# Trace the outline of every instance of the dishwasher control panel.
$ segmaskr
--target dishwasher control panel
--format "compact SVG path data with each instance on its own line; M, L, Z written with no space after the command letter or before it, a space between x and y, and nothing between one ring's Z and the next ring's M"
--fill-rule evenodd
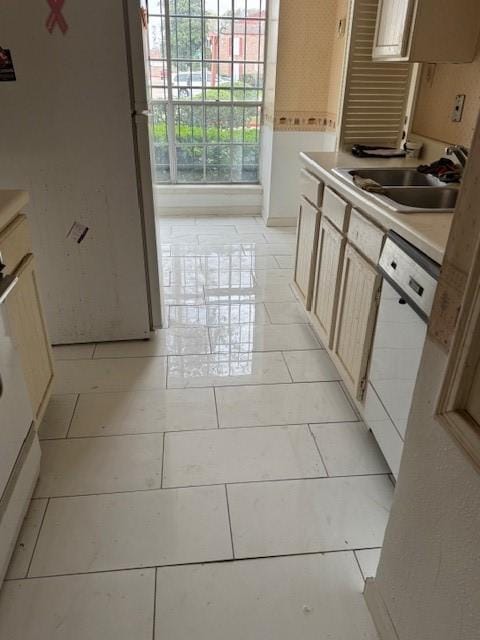
M405 296L406 300L414 305L423 317L428 320L432 307L440 271L439 265L433 261L394 232L389 232L383 248L379 263L380 272L394 287L400 295Z

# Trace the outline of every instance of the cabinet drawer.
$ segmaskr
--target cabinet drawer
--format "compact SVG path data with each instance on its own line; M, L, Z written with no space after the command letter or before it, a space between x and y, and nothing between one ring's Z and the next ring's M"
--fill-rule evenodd
M327 186L325 189L323 203L322 212L340 231L345 232L348 226L348 221L350 209L350 204L345 201Z
M31 245L29 235L27 220L24 215L18 215L3 231L0 235L0 252L2 261L6 266L5 273L12 273L17 267L25 256L31 252Z
M368 220L357 210L352 209L348 233L348 239L353 245L361 251L361 253L375 264L377 264L381 253L385 232Z
M317 207L321 207L322 203L324 185L322 181L314 175L305 169L301 169L301 195Z

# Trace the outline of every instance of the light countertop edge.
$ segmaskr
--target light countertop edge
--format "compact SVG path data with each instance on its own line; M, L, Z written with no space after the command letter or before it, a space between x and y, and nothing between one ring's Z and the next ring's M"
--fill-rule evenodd
M27 204L29 201L29 197L28 192L20 190L0 190L0 232L6 227Z
M300 157L303 165L324 181L325 185L329 186L341 195L348 199L351 204L386 230L393 230L436 262L442 264L453 218L453 213L398 213L384 206L373 198L366 192L361 192L354 186L332 172L333 168L367 168L371 167L396 168L416 167L422 162L418 159L403 158L385 159L369 159L357 158L345 152L301 152Z

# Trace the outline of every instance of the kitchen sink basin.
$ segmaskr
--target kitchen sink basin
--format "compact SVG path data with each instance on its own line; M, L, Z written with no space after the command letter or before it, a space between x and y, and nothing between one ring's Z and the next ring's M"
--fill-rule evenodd
M454 210L458 196L458 189L446 187L441 188L431 187L393 187L391 188L386 188L383 194L370 194L375 198L382 201L390 208L396 211L404 213L415 212L449 212Z
M420 173L414 168L368 168L366 169L334 169L334 172L352 182L355 175L367 179L372 179L380 185L393 187L398 186L404 187L413 186L441 186L442 183L434 176Z
M452 185L446 186L434 176L420 173L414 168L383 168L347 169L336 168L332 171L349 182L361 193L378 201L392 210L401 213L435 213L452 212L455 208L458 195L458 188ZM383 187L383 193L376 193L364 191L354 183L354 175L364 178L373 180Z

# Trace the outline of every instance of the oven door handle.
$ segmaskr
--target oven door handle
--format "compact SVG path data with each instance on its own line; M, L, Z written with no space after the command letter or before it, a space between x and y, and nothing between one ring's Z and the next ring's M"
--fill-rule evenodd
M0 304L3 304L7 299L9 295L15 287L18 282L18 277L14 276L5 276L0 279Z

